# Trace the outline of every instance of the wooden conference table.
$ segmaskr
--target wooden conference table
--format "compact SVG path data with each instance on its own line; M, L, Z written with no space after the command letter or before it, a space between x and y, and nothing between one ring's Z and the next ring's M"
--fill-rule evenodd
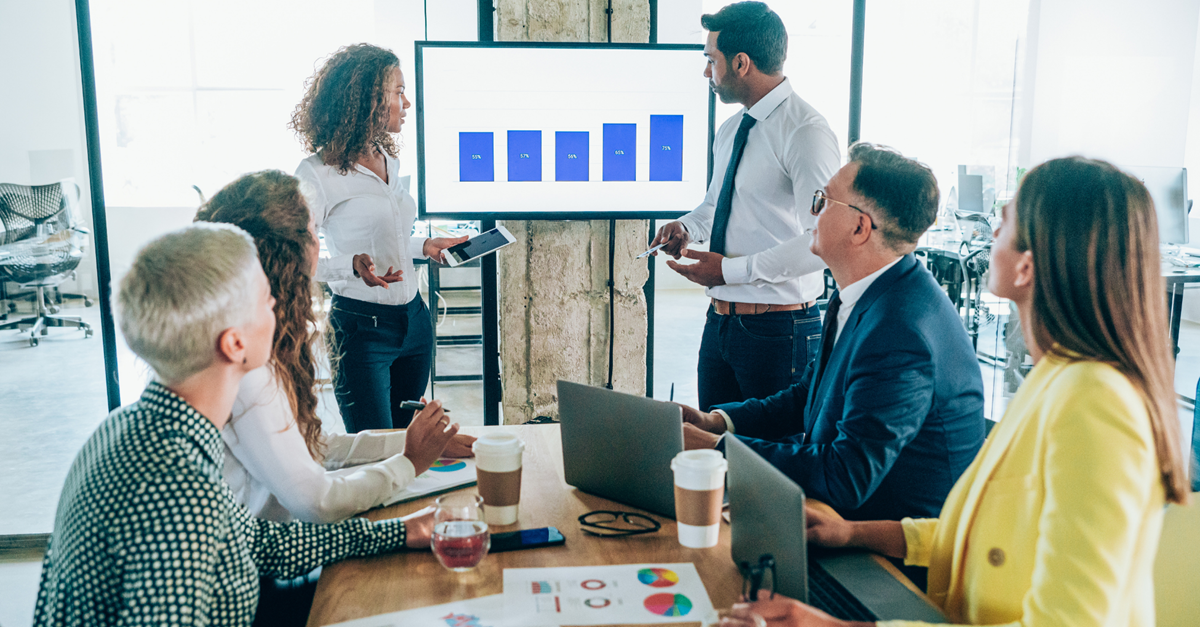
M518 524L491 529L496 532L551 526L559 528L566 540L565 545L488 555L476 570L461 575L443 568L430 551L401 552L367 558L353 559L324 567L318 583L308 625L320 626L374 615L503 593L503 569L641 563L694 562L715 608L729 608L741 592L742 580L731 558L730 526L722 522L718 546L710 549L689 549L678 544L675 520L653 515L663 526L655 533L619 538L599 538L582 533L577 517L594 510L645 511L579 491L564 482L559 425L554 424L463 428L463 432L477 436L486 430L516 433L526 443ZM401 517L434 503L433 496L367 512L366 517L373 520ZM920 595L919 591L886 560L878 561ZM476 491L474 486L462 490Z

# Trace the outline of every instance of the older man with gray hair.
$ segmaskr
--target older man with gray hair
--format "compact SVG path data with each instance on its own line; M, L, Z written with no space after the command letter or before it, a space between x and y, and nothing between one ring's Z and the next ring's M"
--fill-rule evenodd
M220 430L229 418L242 376L269 360L275 327L274 302L252 239L237 227L201 223L161 237L142 248L122 285L116 302L121 329L131 349L151 366L157 376L136 402L109 415L79 452L67 476L44 562L34 625L198 624L251 625L257 607L260 575L295 577L331 561L429 544L429 515L409 522L354 519L331 525L258 521L235 502L221 475L224 451Z

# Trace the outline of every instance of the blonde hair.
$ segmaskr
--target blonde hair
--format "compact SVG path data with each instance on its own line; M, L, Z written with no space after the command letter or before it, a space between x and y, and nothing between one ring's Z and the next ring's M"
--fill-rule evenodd
M122 333L132 351L148 363L164 383L177 383L205 369L216 360L216 340L224 330L248 323L253 315L252 303L256 302L254 276L262 272L253 240L240 228L223 224L198 223L155 239L140 250L130 270L121 282L117 300L117 315Z

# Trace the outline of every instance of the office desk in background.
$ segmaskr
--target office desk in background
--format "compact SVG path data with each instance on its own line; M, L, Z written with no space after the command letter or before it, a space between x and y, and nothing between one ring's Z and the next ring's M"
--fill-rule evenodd
M742 580L731 558L729 525L722 523L718 546L710 549L687 549L678 543L675 521L654 515L663 527L656 533L620 538L597 538L582 533L577 517L593 510L644 511L576 490L564 482L560 433L558 424L463 428L463 432L478 435L488 429L514 433L526 442L518 524L493 528L493 533L555 525L566 537L566 545L488 555L475 571L459 575L443 568L430 551L403 552L346 561L324 567L317 587L308 625L313 627L380 614L503 593L503 569L645 563L694 562L715 608L729 608L741 592ZM406 515L433 503L434 496L367 512L366 518L378 520ZM887 561L880 557L877 561L915 592L921 593ZM803 529L780 531L802 533Z

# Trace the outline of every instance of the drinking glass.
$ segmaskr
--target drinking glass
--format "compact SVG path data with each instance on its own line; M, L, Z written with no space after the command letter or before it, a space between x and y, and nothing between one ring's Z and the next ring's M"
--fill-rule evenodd
M486 555L490 547L490 537L488 525L483 519L482 510L482 497L475 494L460 494L446 494L436 499L436 508L431 545L433 553L444 567L456 572L465 572L474 569Z

